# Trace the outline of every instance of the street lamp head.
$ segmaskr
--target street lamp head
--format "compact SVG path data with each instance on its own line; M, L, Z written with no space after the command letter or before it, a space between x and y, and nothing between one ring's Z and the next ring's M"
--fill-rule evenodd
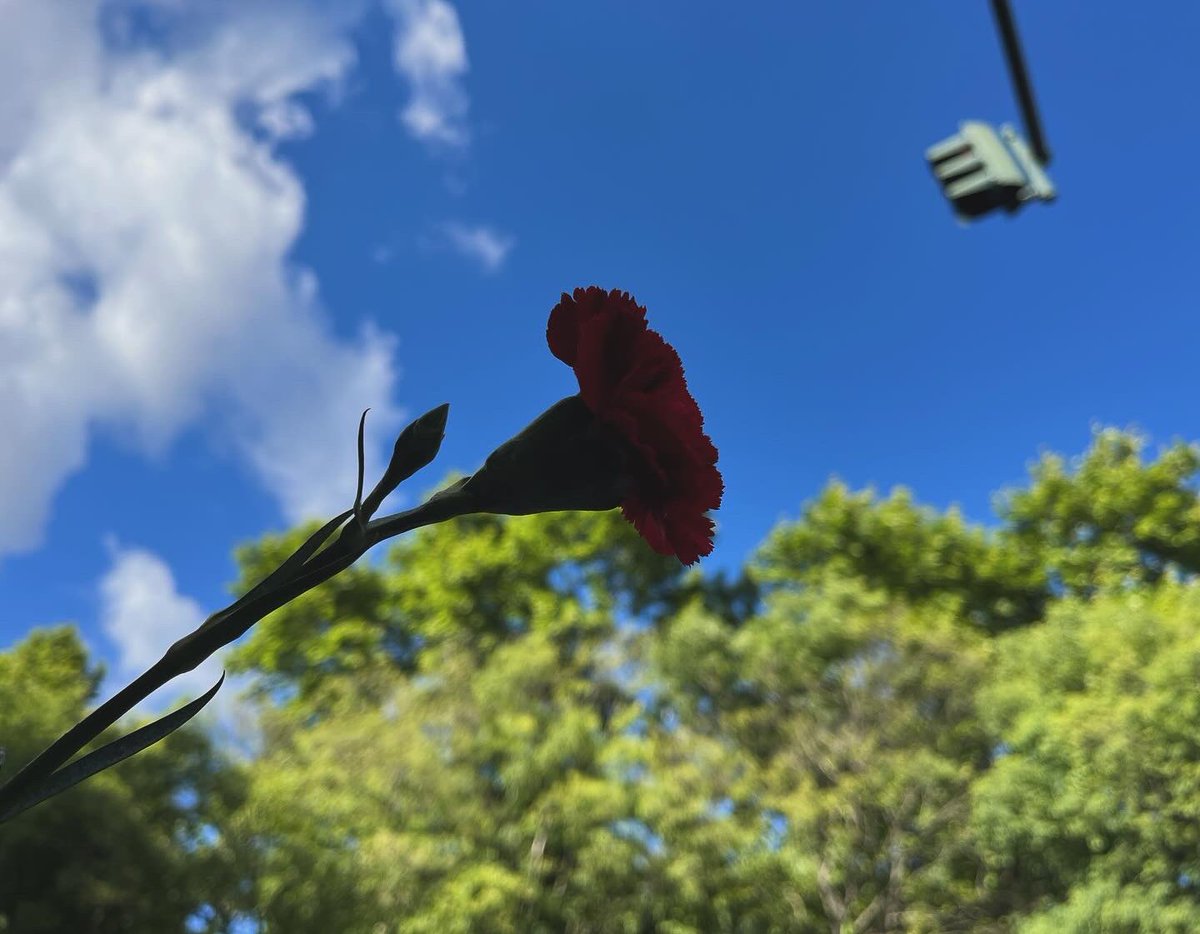
M1005 125L998 131L982 121L965 121L960 126L959 133L931 147L926 153L926 159L953 209L960 218L973 219L999 209L1013 213L1029 200L1053 201L1056 195L1054 187L1025 142L1012 126Z

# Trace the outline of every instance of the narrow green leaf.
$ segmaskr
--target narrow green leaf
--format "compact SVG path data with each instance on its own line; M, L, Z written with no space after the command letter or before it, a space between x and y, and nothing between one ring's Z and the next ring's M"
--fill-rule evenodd
M362 499L365 467L364 440L365 420L370 408L366 408L362 414L358 430L357 441L357 485L353 511L354 515L362 522L360 511L362 503Z
M94 774L112 766L156 743L184 725L203 709L219 691L225 676L224 671L216 684L203 695L175 711L120 738L81 758L69 763L50 775L42 785L31 790L8 806L0 815L0 822L4 822L38 804L69 789Z

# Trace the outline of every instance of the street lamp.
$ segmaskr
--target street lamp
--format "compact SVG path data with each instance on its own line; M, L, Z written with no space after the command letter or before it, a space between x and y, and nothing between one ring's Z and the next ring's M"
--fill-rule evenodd
M1050 201L1056 198L1056 190L1043 168L1050 163L1051 154L1044 138L1030 81L1021 50L1014 20L1007 0L990 0L1001 38L1006 59L1028 138L1028 144L1012 125L1005 124L998 130L981 121L966 121L960 124L959 132L927 149L926 158L956 214L963 219L972 219L999 209L1012 213L1031 200Z

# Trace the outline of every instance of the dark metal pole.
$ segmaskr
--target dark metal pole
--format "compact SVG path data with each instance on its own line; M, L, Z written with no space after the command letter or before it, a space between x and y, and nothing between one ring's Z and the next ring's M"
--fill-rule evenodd
M1051 153L1044 138L1031 85L1021 49L1015 23L1007 0L991 0L991 5L1000 33L1010 74L1023 116L1032 151L1043 166L1051 162Z

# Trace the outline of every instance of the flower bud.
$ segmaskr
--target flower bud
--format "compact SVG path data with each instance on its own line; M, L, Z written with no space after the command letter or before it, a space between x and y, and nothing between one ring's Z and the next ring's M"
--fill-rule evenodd
M434 459L440 448L445 432L449 408L449 404L443 404L429 411L406 427L395 443L392 457L382 478L362 503L360 512L368 520L379 507L384 499L402 482Z

